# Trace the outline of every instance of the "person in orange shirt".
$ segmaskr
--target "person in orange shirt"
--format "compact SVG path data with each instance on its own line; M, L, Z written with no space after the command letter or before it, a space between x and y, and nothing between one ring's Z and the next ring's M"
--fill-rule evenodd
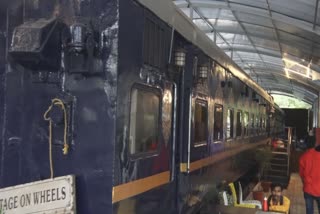
M304 196L306 204L306 214L313 214L314 212L313 202L316 200L318 206L319 212L320 214L320 164L319 166L320 160L320 145L316 145L316 147L308 150L300 157L299 164L299 172L301 179L302 177L303 184L303 188Z
M271 194L268 199L268 203L269 211L279 211L284 212L287 214L289 213L290 204L290 200L286 197L282 195L283 191L283 188L281 184L273 183L272 182L271 189Z

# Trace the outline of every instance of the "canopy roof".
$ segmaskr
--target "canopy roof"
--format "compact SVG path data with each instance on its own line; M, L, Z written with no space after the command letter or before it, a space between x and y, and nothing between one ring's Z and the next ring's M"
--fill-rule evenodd
M318 96L320 87L320 15L318 16L318 6L319 0L231 0L174 0L174 2L200 29L206 33L208 37L222 49L244 70L260 85L271 94L282 94L295 97L308 103L312 104Z

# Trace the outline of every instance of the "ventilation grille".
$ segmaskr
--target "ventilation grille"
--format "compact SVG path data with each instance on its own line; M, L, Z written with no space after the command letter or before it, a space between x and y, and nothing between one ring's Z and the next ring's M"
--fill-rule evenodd
M145 22L144 32L143 47L143 59L145 64L155 67L160 68L164 67L165 59L165 53L166 43L165 34L165 30L155 22L152 20L146 17Z

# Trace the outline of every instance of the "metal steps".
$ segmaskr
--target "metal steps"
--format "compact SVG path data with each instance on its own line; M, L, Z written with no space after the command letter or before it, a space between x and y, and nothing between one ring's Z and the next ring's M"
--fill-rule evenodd
M264 174L263 179L269 181L282 184L285 188L287 187L289 180L290 175L289 174L289 159L290 155L287 149L288 148L277 148L272 151L273 156L270 162L270 167Z
M286 164L272 164L271 167L272 170L278 170L287 171L288 167L288 165Z

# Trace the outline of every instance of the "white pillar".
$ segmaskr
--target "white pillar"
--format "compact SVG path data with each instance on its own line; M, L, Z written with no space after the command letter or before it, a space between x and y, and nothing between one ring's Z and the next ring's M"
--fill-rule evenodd
M312 127L309 128L320 127L319 124L320 126L319 119L320 119L319 114L320 114L319 109L319 97L315 99L312 106L313 116L313 118Z
M314 110L314 114L315 114L317 118L315 118L316 124L314 124L315 126L313 127L320 127L319 124L320 126L320 107L319 109L320 105L320 101L319 96L320 98L320 91L318 94L317 102L315 102L316 104L316 108Z

